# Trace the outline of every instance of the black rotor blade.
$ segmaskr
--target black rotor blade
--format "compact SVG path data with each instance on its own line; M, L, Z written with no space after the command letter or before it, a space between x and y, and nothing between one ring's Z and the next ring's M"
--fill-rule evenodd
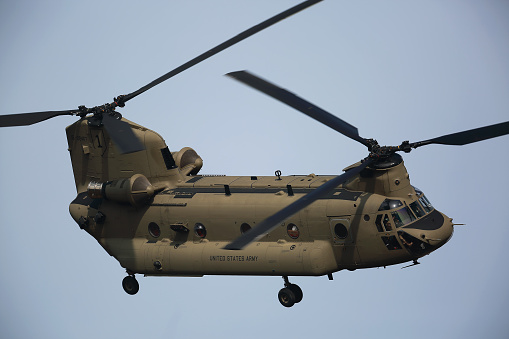
M106 129L110 137L113 141L119 150L121 154L133 153L139 151L144 150L144 147L132 130L131 126L126 122L118 119L108 114L103 114L102 121L103 125Z
M122 100L126 102L151 88L189 68L210 57L239 42L276 23L304 9L322 1L323 0L309 0L301 3L267 20L246 30L232 38L211 49L189 61L167 73L141 88L136 91L124 96Z
M431 144L454 145L463 145L493 138L500 136L509 134L509 121L484 127L464 131L442 136L427 140L414 143L410 144L412 148L416 148L422 146Z
M24 113L4 115L0 115L0 127L4 127L21 126L31 125L57 116L66 115L73 115L79 111L77 110L66 110L64 111L49 111L28 113Z
M339 185L347 181L355 176L374 161L373 159L369 158L359 166L351 169L344 173L328 181L311 192L305 195L276 213L264 220L255 227L243 234L235 240L224 247L224 249L233 250L240 250L252 242L255 241L276 227L286 219L309 205L332 190Z
M226 75L235 79L268 95L294 108L308 116L322 123L344 135L369 147L367 140L359 136L357 128L313 104L282 88L277 86L246 71L239 71L226 74Z

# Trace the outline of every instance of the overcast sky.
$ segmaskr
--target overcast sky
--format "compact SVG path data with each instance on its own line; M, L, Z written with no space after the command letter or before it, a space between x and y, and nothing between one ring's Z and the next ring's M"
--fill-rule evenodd
M168 338L172 337L307 338L331 337L353 338L509 338L508 194L509 136L461 147L432 145L403 156L413 184L423 190L436 208L465 226L457 226L451 242L410 268L392 267L335 273L333 282L324 277L291 277L304 290L304 301L287 310L277 302L277 293L284 283L280 277L139 278L140 293L129 297L120 286L126 271L71 219L67 207L76 195L64 128L76 120L71 117L59 117L33 126L0 129L0 338ZM297 111L222 75L245 68L303 97L356 126L363 137L376 139L382 144L398 145L404 140L416 141L509 120L509 1L348 1L326 0L242 42L133 99L120 111L124 116L161 134L172 152L191 145L204 160L203 174L250 175L272 175L278 168L284 174L335 174L367 155L365 147L312 120ZM73 109L80 105L94 106L111 101L114 96L131 92L190 59L258 23L296 4L298 0L258 1L221 0L209 1L19 1L0 1L0 114L37 111Z

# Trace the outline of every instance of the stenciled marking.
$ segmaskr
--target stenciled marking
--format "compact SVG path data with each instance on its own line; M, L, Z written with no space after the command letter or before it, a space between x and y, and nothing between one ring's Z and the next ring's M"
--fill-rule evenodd
M82 141L87 142L87 140L88 140L86 136L81 136L77 135L79 136L71 136L71 140L76 141Z
M234 255L228 256L218 255L216 256L210 256L209 259L210 261L223 262L254 262L258 261L258 256L241 255L237 255L233 256Z

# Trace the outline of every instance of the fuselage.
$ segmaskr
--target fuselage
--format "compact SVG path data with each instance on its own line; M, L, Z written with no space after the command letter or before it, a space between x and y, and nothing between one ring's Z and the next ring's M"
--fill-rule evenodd
M403 161L398 159L388 164L367 170L354 179L337 188L289 218L261 238L239 251L224 250L226 245L270 216L334 177L313 175L279 176L211 176L191 175L177 154L170 156L163 139L155 133L138 125L133 126L140 139L145 141L146 151L119 156L103 131L87 125L86 121L73 124L67 129L73 167L77 181L78 196L70 205L71 214L78 224L89 233L130 272L151 275L197 276L213 274L244 275L324 275L340 270L387 266L417 259L443 245L451 237L453 229L451 219L434 209L421 191L411 186ZM119 194L94 195L94 181L101 181L113 192L129 184L129 176L136 178L143 176L145 184L150 190L149 198L138 201L119 198ZM138 187L129 197L141 192Z

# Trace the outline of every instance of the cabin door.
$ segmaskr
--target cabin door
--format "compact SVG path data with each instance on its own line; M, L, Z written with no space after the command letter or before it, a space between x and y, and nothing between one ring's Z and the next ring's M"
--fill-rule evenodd
M354 268L361 264L361 260L358 249L356 245L356 234L354 234L351 224L352 216L341 216L339 217L332 217L329 219L330 231L332 236L335 254L339 265L348 268Z

